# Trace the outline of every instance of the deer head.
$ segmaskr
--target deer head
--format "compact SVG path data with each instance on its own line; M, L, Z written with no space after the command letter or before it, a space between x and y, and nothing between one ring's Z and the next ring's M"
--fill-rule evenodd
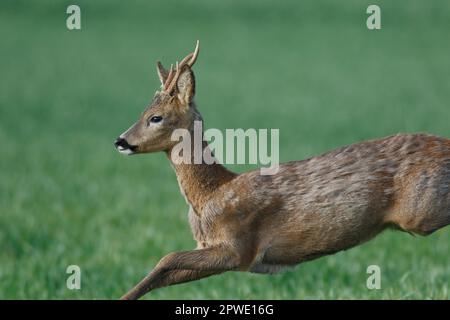
M195 92L195 79L191 68L194 64L198 56L199 50L199 41L197 41L195 50L184 58L180 63L177 62L174 69L172 65L168 71L158 60L157 65L157 70L159 78L161 82L161 89L156 92L150 104L141 115L139 120L126 131L118 137L114 143L119 152L130 155L131 154L144 153L169 150L178 142L171 139L172 132L176 129L185 129L192 131L194 120L201 120L201 116L196 109L193 100Z

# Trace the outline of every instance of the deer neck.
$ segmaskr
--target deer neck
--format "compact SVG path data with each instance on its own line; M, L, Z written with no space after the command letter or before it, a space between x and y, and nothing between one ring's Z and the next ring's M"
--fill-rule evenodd
M191 153L191 161L187 162L179 163L174 162L171 155L172 149L165 151L175 171L181 192L190 206L194 209L195 213L200 216L207 201L221 185L231 180L236 174L228 170L222 165L218 163L209 164L205 163L203 157L199 164L198 159L194 159L194 151L192 146ZM201 146L202 154L207 147L209 151L208 143L202 140ZM197 160L196 164L194 160ZM191 144L193 147L194 143Z

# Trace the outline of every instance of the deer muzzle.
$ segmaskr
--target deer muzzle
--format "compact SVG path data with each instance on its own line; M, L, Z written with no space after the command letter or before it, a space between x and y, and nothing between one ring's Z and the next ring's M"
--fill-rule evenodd
M130 145L126 140L126 139L120 137L115 140L114 144L118 151L123 154L129 155L133 154L137 147L138 146Z

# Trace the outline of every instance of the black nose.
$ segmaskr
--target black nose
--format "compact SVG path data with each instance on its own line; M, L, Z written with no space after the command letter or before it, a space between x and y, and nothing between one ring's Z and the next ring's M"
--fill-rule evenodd
M114 143L115 147L118 148L120 147L124 149L128 149L132 150L136 149L136 146L133 146L129 144L126 140L120 137L116 139Z
M120 137L116 139L114 143L114 144L116 148L120 146L120 147L124 147L124 143L126 143L126 140L122 138L120 138Z

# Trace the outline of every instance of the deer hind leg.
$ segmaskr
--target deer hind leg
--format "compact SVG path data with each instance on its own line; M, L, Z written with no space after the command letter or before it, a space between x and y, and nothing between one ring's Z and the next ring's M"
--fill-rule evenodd
M137 299L154 289L203 278L235 269L239 267L240 261L239 255L235 251L230 248L222 247L207 248L189 251L171 253L161 259L153 271L142 280L131 290L120 299L124 300L133 299Z
M421 235L428 235L450 224L450 174L437 174L434 176L426 176L418 179L414 185L409 188L408 192L404 193L400 202L402 204L397 207L394 218L394 222L403 230Z
M410 220L402 225L400 225L402 229L412 233L418 234L423 236L427 236L440 229L450 224L450 216L449 211L445 212L438 212L424 213L423 218L418 215L413 219Z

